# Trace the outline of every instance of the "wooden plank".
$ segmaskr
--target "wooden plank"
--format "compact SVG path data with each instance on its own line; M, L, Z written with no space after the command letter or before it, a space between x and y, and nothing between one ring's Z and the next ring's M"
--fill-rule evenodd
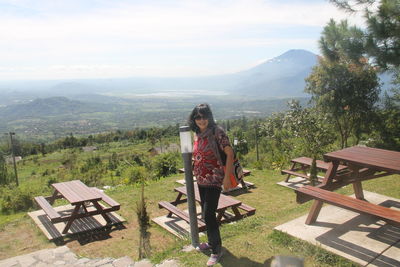
M78 180L74 180L72 181L52 184L53 187L66 199L72 204L77 204L86 201L101 200L101 196L96 192L92 190L80 181Z
M52 222L58 219L61 219L61 215L55 210L43 196L39 196L34 198L36 202L43 210L45 212Z
M298 163L302 165L311 166L312 164L312 158L306 157L301 157L293 159L292 158L291 162L296 163ZM328 170L330 163L322 161L323 160L316 160L316 165L318 169L325 170L325 171ZM338 167L338 171L340 171L347 168L347 166L343 165L339 165Z
M392 173L396 173L400 174L400 152L388 150L367 147L355 146L354 147L346 148L341 150L328 153L324 155L324 159L328 161L344 161L365 167L383 171L387 171Z
M241 201L238 200L222 194L221 193L217 209L217 211L219 211L228 207L234 207L239 206L242 204ZM199 193L198 188L195 184L194 188L195 194L195 198L198 203L200 203L201 202ZM175 188L174 190L185 195L187 195L186 188L186 186L182 186L182 187Z
M256 211L256 209L248 205L242 203L239 207L238 205L238 208L243 210L246 211L246 215L249 216L254 215Z
M161 201L159 203L158 202L159 208L164 208L166 209L188 223L190 223L190 218L188 213L184 211L181 210L169 202L165 201ZM199 229L199 231L204 231L206 226L204 222L197 218L197 222Z
M251 171L246 169L243 169L243 175L245 176L249 176L251 173Z
M369 214L380 218L392 224L396 225L400 225L400 211L382 206L374 204L361 200L329 191L320 188L309 186L304 186L304 187L296 189L296 193L304 194L312 196L315 199L343 208L351 210L355 212Z
M289 170L281 170L281 174L287 174L297 176L304 178L309 179L309 176L306 174L293 171Z
M97 193L101 195L102 199L102 201L103 201L109 205L114 208L118 208L119 210L120 204L110 197L103 192L99 189L95 187L90 188L93 190L96 190Z

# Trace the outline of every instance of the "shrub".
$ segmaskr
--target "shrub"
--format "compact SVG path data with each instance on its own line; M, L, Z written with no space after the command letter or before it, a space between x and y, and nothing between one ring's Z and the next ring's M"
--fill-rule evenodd
M171 174L173 174L177 172L178 159L180 154L176 152L172 152L174 153L166 153L156 156L154 164L154 168L156 177L160 178L161 177L165 177Z
M58 182L57 179L58 178L53 177L49 177L46 183L47 187L51 187L51 185Z
M96 157L92 157L85 160L84 165L80 168L80 172L83 173L89 172L90 170L95 168L102 167L102 162L100 157L98 156L94 156Z
M143 181L146 179L146 174L147 176L148 172L145 167L141 166L132 166L134 167L130 167L128 171L128 175L124 182L127 184L131 184Z
M5 213L16 212L21 211L25 211L32 207L34 203L33 202L34 194L26 190L16 187L7 186L0 188L0 207L2 212Z
M116 169L118 166L119 161L117 153L113 152L111 156L109 157L108 168L110 170L116 170Z

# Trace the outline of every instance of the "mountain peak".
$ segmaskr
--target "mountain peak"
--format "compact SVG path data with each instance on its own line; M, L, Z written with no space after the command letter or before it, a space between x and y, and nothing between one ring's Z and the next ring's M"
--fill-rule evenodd
M286 61L308 61L313 58L315 58L316 60L317 55L309 51L301 49L291 49L284 53L267 61L267 62Z

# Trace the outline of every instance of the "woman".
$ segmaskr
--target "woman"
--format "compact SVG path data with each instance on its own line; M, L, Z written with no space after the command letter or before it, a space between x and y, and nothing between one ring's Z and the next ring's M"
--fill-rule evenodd
M225 190L231 188L230 177L232 170L234 154L228 138L224 130L216 125L210 108L208 104L199 104L193 110L189 118L189 123L191 130L195 132L193 152L194 165L193 172L196 177L201 200L202 214L206 224L208 243L201 243L196 249L200 251L205 251L211 249L212 253L206 265L211 266L217 263L222 255L222 245L218 223L216 219L216 210L223 185ZM226 171L225 173L220 153L226 153Z

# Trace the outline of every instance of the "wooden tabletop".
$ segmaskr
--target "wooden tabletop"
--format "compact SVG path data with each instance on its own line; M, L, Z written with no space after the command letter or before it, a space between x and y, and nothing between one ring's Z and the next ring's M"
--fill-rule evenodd
M346 148L341 150L328 153L323 156L326 161L342 161L363 167L384 171L400 174L400 152L388 150L367 147L357 146Z
M221 194L220 197L217 209L217 211L231 207L236 207L241 205L243 203L242 202L238 200L228 196ZM186 186L182 186L182 187L175 188L174 190L185 195L187 195ZM200 202L200 197L197 185L194 186L195 192L195 198L197 202Z
M97 201L102 199L101 195L87 186L79 180L74 180L72 181L64 182L52 184L56 191L58 192L66 199L72 204L83 203L81 202L90 201Z

